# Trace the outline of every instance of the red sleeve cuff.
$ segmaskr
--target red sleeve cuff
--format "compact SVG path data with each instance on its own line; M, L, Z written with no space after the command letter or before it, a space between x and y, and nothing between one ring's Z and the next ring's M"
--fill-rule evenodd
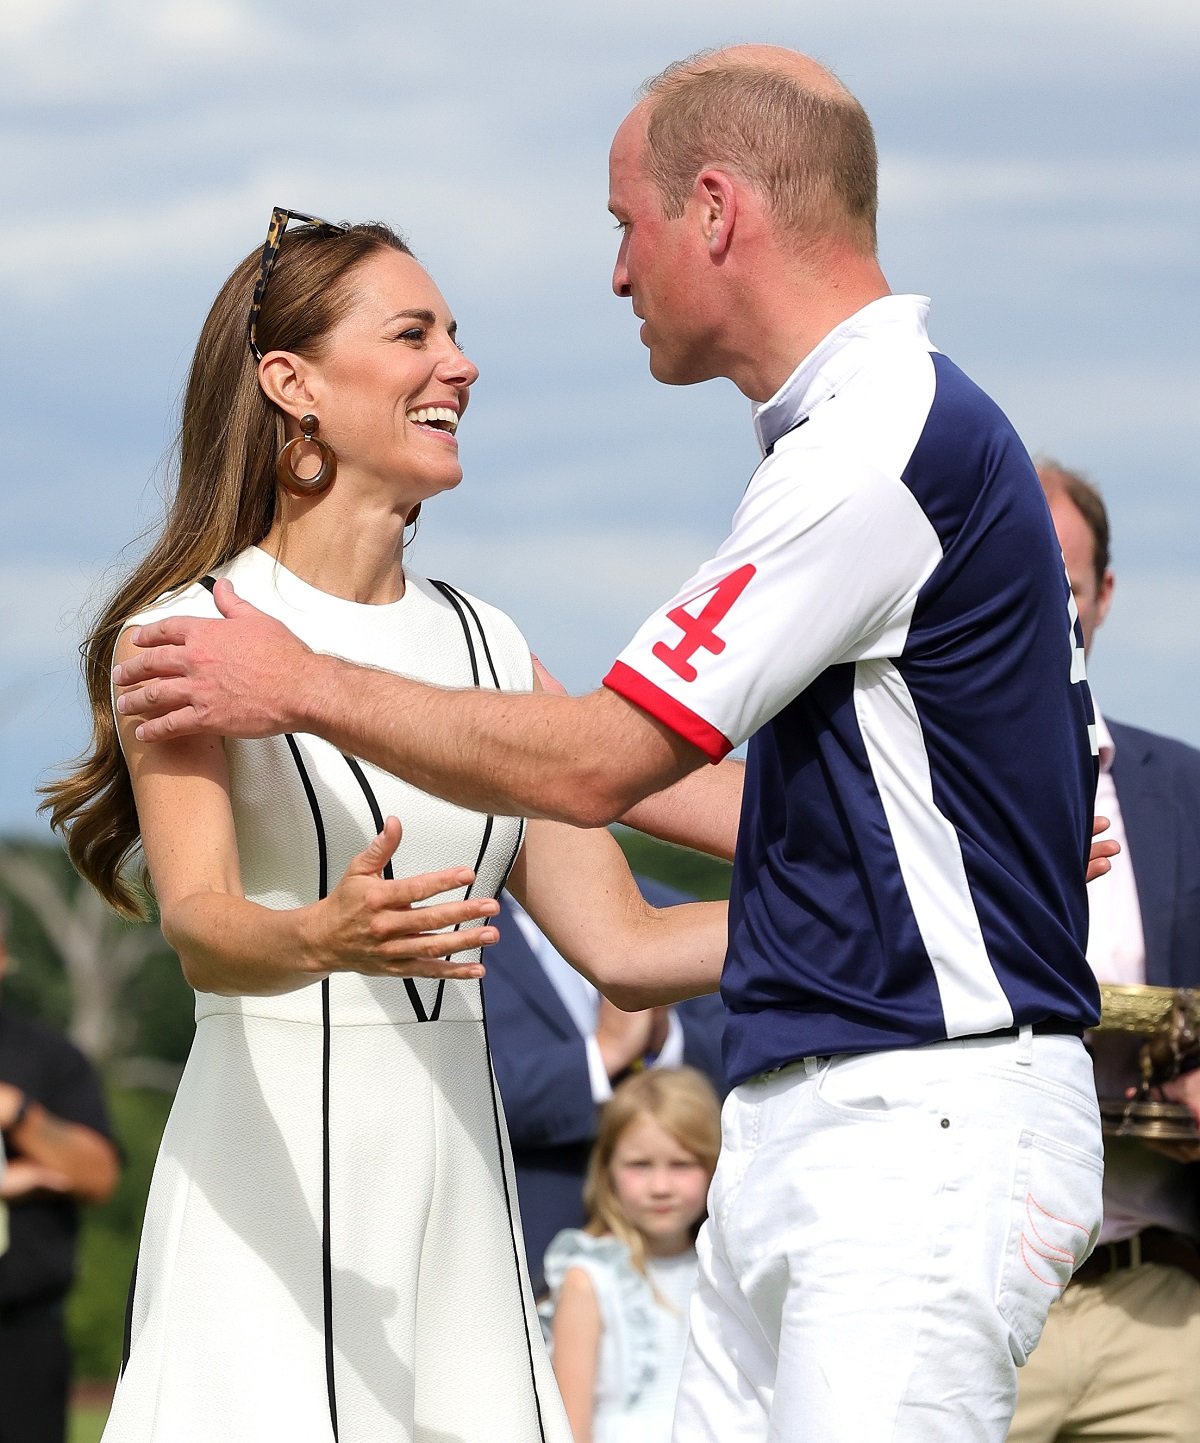
M604 685L643 710L702 751L712 762L718 762L732 750L733 744L716 728L621 661L616 661L604 679Z

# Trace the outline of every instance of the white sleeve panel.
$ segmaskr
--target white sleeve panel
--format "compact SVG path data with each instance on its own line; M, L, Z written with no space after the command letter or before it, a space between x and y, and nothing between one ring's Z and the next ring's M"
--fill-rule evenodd
M905 484L833 449L803 445L802 433L786 438L759 467L734 518L732 533L713 558L663 607L642 626L605 679L610 686L716 758L752 734L830 665L895 654L902 646L918 591L943 555L936 532Z

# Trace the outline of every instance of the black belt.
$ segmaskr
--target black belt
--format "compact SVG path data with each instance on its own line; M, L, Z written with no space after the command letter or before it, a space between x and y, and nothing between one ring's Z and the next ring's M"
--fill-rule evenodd
M1162 1228L1152 1227L1119 1242L1099 1244L1088 1258L1073 1272L1072 1283L1094 1284L1118 1272L1148 1263L1155 1263L1178 1268L1200 1282L1200 1251L1192 1240L1181 1234Z
M949 1038L950 1041L958 1041L981 1040L991 1038L1018 1037L1023 1026L1030 1025L1033 1035L1068 1035L1082 1038L1085 1030L1082 1024L1071 1023L1061 1019L1045 1019L1029 1024L1014 1024L1008 1028L991 1032L970 1034Z
M1016 1024L1002 1030L951 1037L943 1040L951 1042L1014 1038L1018 1038L1023 1026L1030 1026L1033 1035L1061 1035L1072 1036L1082 1039L1085 1029L1081 1024L1070 1023L1060 1019L1045 1019L1029 1024ZM802 1057L763 1072L758 1077L772 1077L806 1059ZM828 1062L834 1054L812 1054L813 1060L820 1062ZM900 1051L905 1049L871 1049L872 1052L887 1051ZM860 1056L868 1053L845 1053L837 1056ZM938 1045L937 1041L931 1041L924 1045Z

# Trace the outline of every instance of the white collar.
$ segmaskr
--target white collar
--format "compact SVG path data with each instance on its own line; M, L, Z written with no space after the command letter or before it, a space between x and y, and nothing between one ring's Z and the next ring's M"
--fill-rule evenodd
M1111 771L1116 749L1115 742L1098 706L1093 695L1093 706L1100 770L1103 774Z
M812 411L815 406L840 390L860 364L863 348L853 343L865 339L873 341L889 336L928 344L926 321L930 302L927 297L916 295L887 295L867 304L827 334L799 364L771 399L753 408L753 422L761 451L765 454L778 439Z

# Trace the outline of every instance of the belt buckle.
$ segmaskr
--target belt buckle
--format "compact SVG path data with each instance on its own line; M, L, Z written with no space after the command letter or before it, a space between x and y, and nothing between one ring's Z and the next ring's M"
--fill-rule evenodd
M1105 1276L1112 1275L1119 1271L1140 1266L1142 1262L1142 1239L1140 1233L1128 1238L1104 1244L1107 1265Z

